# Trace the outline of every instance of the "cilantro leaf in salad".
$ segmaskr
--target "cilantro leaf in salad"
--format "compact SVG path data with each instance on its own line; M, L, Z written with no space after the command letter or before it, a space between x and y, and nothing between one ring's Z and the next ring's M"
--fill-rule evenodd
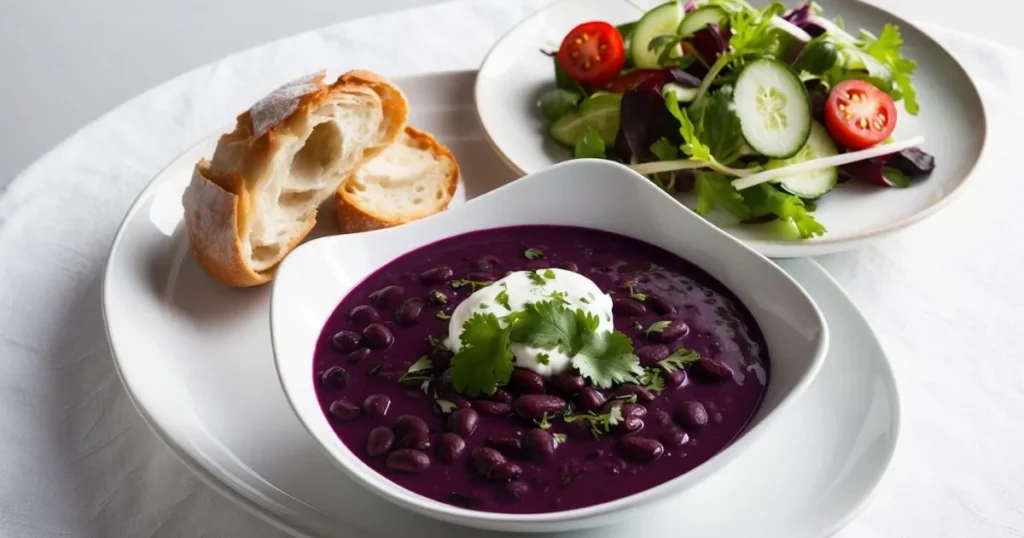
M851 35L838 15L829 20L816 3L806 2L788 9L779 1L758 9L741 0L695 0L664 4L639 14L636 20L616 25L593 20L570 30L554 57L555 89L541 98L538 108L549 124L549 135L577 157L604 158L625 163L670 193L691 193L700 215L722 210L744 225L773 224L769 232L808 239L826 234L826 227L811 215L833 189L850 179L887 188L907 188L933 171L935 159L920 149L924 137L893 141L891 135L901 112L915 115L920 111L913 79L918 64L902 54L903 39L896 24L886 24L875 34L864 28Z

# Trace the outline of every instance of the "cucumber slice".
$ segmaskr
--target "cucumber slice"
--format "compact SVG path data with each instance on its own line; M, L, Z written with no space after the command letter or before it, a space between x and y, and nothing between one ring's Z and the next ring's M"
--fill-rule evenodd
M574 147L577 141L581 138L588 127L594 127L598 132L606 145L613 146L620 126L620 112L622 95L603 92L598 92L581 102L576 111L565 114L554 121L549 128L549 133L552 138L568 147Z
M687 87L674 83L666 83L661 90L662 95L665 96L669 93L675 94L677 102L682 103L689 103L697 96L699 89L698 87Z
M659 68L658 58L661 51L649 51L648 46L653 39L663 35L674 35L683 18L684 10L682 2L672 1L647 11L634 27L630 42L630 55L636 67L643 68Z
M784 191L805 199L817 199L834 188L837 182L839 173L837 167L828 167L799 173L779 179L777 183ZM814 120L811 127L810 135L804 147L794 156L788 159L780 161L771 161L769 168L777 168L812 160L837 155L838 151L833 140L824 126Z
M763 155L771 158L784 159L794 156L807 142L811 127L810 103L807 91L799 77L787 64L771 59L760 59L747 65L738 76L733 93L737 114L740 119L742 133L747 144Z
M716 24L720 29L728 22L728 13L721 7L714 5L708 5L699 8L687 14L679 25L677 32L681 37L688 37L692 35L710 24Z

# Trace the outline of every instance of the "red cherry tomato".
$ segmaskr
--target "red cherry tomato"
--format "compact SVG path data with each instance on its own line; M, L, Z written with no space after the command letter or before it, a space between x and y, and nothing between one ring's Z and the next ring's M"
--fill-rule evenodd
M897 115L895 106L891 97L870 83L860 80L846 80L836 85L831 91L826 102L824 115L827 129L838 144L850 150L860 150L876 145L889 137L896 125Z
M625 57L623 40L617 29L609 23L596 21L581 24L571 30L564 39L557 53L557 61L569 77L583 84L598 85L604 84L615 77L625 64Z
M662 75L662 71L658 69L635 69L616 78L607 84L607 91L614 93L624 93L640 86L648 80Z

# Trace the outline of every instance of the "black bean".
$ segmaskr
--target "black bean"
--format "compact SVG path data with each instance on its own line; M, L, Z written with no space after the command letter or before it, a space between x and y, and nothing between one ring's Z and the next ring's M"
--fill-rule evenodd
M633 317L640 316L646 313L646 307L642 304L631 298L619 297L613 298L613 313L618 316L629 317Z
M331 342L335 349L344 352L354 350L360 346L360 335L352 331L341 331L331 336Z
M682 385L686 380L686 370L678 369L672 372L664 372L662 376L664 380L665 388L670 389L676 388Z
M671 354L671 350L666 345L660 344L653 344L644 346L636 350L635 354L639 359L641 366L650 367L656 365L658 361L664 360Z
M466 443L464 439L455 433L447 432L439 436L437 444L437 457L443 462L448 463L452 463L461 458L466 448Z
M611 427L612 432L619 435L629 435L635 433L644 427L644 423L643 419L637 416L628 416Z
M540 420L545 415L552 416L564 412L567 404L563 399L556 396L541 394L527 394L519 397L513 404L516 412L524 418L535 420Z
M624 404L622 412L624 417L628 417L633 416L641 418L645 417L648 413L647 408L643 405L638 403L636 404Z
M576 394L582 390L586 385L585 379L581 375L570 372L564 372L552 376L549 382L554 392L567 396L571 396Z
M614 393L615 397L621 397L631 395L636 395L637 402L644 403L651 403L655 398L654 394L644 387L635 384L629 383L620 386Z
M506 483L519 478L522 474L522 468L515 463L506 461L495 466L491 471L488 477L491 482L500 483Z
M349 380L349 374L345 369L339 366L332 366L320 374L321 383L327 388L344 388L347 384Z
M682 426L688 429L698 429L706 425L708 421L708 415L704 406L698 401L691 400L684 402L677 407L675 411L675 420Z
M650 333L650 336L662 342L671 342L686 335L690 331L688 326L683 320L673 320L660 331Z
M431 361L432 366L435 371L440 371L442 372L450 368L452 357L453 359L454 354L448 351L440 350L432 350L428 355Z
M718 360L702 357L694 365L697 376L702 380L713 382L724 382L732 379L734 375L733 371L729 366Z
M517 457L523 452L523 443L521 439L513 437L489 437L485 443L488 446L497 450L507 457Z
M350 311L349 316L353 322L363 326L378 321L380 317L376 309L368 305L360 305L355 307Z
M440 393L455 393L452 381L452 373L450 368L445 370L444 370L437 380L435 389Z
M330 404L329 411L335 417L343 421L351 421L359 419L363 414L361 409L357 406L346 400L342 399L343 400L336 400Z
M673 427L667 429L661 434L660 439L664 446L675 447L681 446L689 441L689 437L687 433L681 429Z
M391 346L394 341L394 337L391 331L385 325L378 323L372 323L363 329L362 334L363 339L368 346L375 348L386 348Z
M672 416L667 412L659 410L651 413L646 421L656 427L663 428L672 425Z
M490 271L499 264L499 260L494 256L484 256L471 263L472 269L476 271Z
M497 279L491 273L480 271L475 271L467 274L464 278L467 280L478 282L487 282L487 283L495 281Z
M428 455L421 451L412 449L399 449L390 453L387 458L386 462L387 468L397 471L409 473L418 473L430 467L430 460Z
M382 426L378 426L371 430L368 437L367 446L367 454L371 457L375 458L388 453L394 444L395 438L394 432L389 428Z
M454 412L448 417L447 424L448 430L465 438L471 436L478 426L480 414L470 407L465 409L460 409Z
M570 262L562 262L558 264L558 268L569 271L578 273L579 269L576 263Z
M507 403L511 403L516 397L509 391L505 389L497 389L494 394L489 397L490 400L498 402Z
M379 307L386 308L391 308L396 306L400 303L402 295L406 292L401 286L393 285L388 285L370 294L369 298Z
M351 364L362 362L370 356L371 350L367 348L362 348L347 354L346 361Z
M526 394L543 394L546 390L544 378L537 373L531 370L523 368L515 368L512 373L509 382L510 385L521 393Z
M405 414L397 417L393 425L393 429L398 437L401 438L411 434L415 435L424 436L429 435L429 427L423 419L415 415Z
M553 436L545 430L540 428L535 428L526 432L524 436L524 446L527 454L533 459L537 461L547 461L554 457L555 445Z
M423 272L419 275L420 281L425 285L436 285L447 281L452 278L454 272L449 266L438 266Z
M495 449L486 447L478 447L473 450L470 456L473 467L481 476L488 477L493 469L498 465L506 461L505 457Z
M516 480L503 485L499 490L500 497L504 500L511 502L516 502L522 500L529 492L529 487L526 482Z
M497 402L486 400L473 400L471 403L472 407L482 415L487 416L506 416L512 413L513 409L512 404L501 402Z
M363 412L368 416L377 418L385 416L391 404L391 399L387 396L383 394L373 394L368 396L367 396L362 405Z
M411 298L402 303L395 313L395 320L399 325L406 326L410 326L417 323L424 308L424 303L421 299L415 298Z
M661 315L670 315L676 313L676 307L663 297L656 295L648 295L646 303L657 313Z
M606 399L603 393L592 387L587 386L582 389L576 397L576 404L578 408L584 411L593 411L598 409L604 404Z
M620 440L618 444L619 451L622 456L633 461L642 462L649 462L658 458L664 453L664 449L663 445L654 439L639 437L627 437Z

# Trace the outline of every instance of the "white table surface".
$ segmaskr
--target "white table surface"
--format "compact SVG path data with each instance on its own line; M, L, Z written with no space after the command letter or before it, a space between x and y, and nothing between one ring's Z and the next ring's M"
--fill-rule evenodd
M318 42L342 52L367 47L339 62L395 50L388 44L372 44L381 31L369 22L288 40L205 67L144 94L81 131L22 174L0 198L0 361L0 536L277 536L281 535L202 486L150 433L129 403L112 366L99 315L98 275L120 216L151 175L181 150L226 122L241 102L247 103L291 72L308 68L289 54ZM944 32L942 37L975 76L992 113L990 146L971 188L948 209L903 233L859 250L820 259L863 309L891 354L904 401L904 438L892 468L867 511L840 535L846 538L1021 538L1024 532L1024 368L1024 332L1018 328L1024 291L1022 244L1024 233L1016 188L1024 104L1024 55ZM49 22L59 26L75 14L89 30L63 34L64 49L54 43L18 54L51 54L35 64L52 66L89 57L91 47L131 47L139 62L167 66L147 71L141 86L128 83L137 66L97 54L90 69L69 66L83 98L55 94L51 73L12 62L7 41L31 34L16 21L43 20L26 2L0 14L3 105L46 119L46 133L27 141L13 135L34 129L6 110L0 127L6 145L0 167L22 166L9 155L28 160L91 117L163 77L253 42L249 31L226 29L220 49L190 50L189 39L167 41L173 35L188 35L196 17L171 16L125 20L125 12L110 21L75 6L55 10ZM490 42L539 1L473 0L468 14L481 22L445 55L431 60L431 69L474 68ZM935 9L936 1L900 0L889 7L955 28L977 30L1022 45L1011 14L987 0ZM465 12L439 5L398 20L406 36L428 37L444 19ZM323 23L276 11L260 0L267 27L294 30ZM394 56L387 72L397 74L429 70L419 58ZM137 33L156 32L165 40L139 36L130 46L122 27L132 22ZM225 18L229 13L202 4L205 15ZM261 79L263 69L273 70L278 80Z

